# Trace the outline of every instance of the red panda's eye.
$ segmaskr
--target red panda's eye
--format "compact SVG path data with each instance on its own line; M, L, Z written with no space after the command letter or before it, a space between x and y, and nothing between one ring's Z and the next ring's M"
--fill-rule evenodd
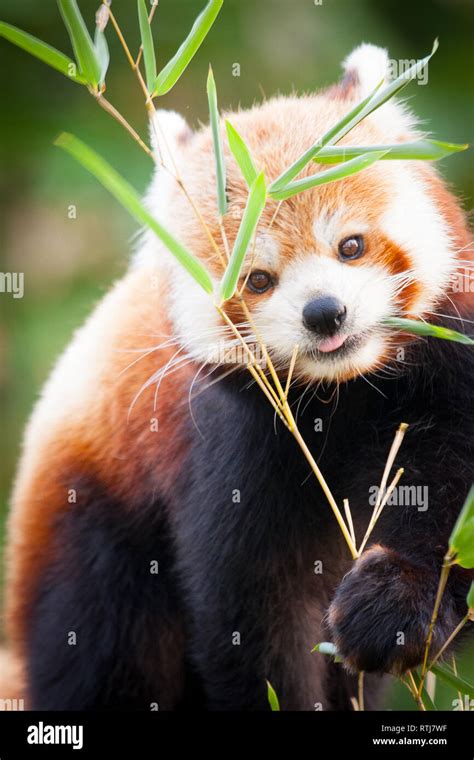
M266 272L262 271L255 271L250 274L247 283L247 287L253 292L259 294L263 293L269 289L273 284L273 280L270 274Z
M363 237L360 235L353 235L341 241L338 249L340 257L345 260L350 259L355 259L359 257L363 254L365 245Z

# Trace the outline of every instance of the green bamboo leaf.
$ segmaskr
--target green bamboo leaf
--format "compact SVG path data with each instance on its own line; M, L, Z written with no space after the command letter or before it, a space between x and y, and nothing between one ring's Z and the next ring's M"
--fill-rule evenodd
M269 190L272 192L285 186L292 181L325 145L330 143L330 138L333 133L337 134L341 130L348 124L353 122L356 117L360 114L375 95L383 83L382 79L371 93L367 97L361 101L347 114L324 136L317 141L306 151L286 170L270 185Z
M454 671L445 664L436 663L430 667L430 670L442 681L464 695L468 695L472 698L474 698L474 685L459 675L455 675Z
M221 297L223 301L227 301L234 295L247 251L261 215L265 206L266 200L266 185L263 172L256 177L250 189L246 207L239 228L231 256L221 282Z
M220 216L224 216L227 210L226 181L226 171L221 132L220 120L217 102L217 91L211 65L210 67L207 82L207 89L210 117L210 121L212 133L216 171L218 208Z
M373 152L364 154L341 164L334 168L323 171L293 182L288 185L272 191L270 187L269 196L276 200L285 200L305 190L318 186L342 179L359 172L367 168L384 156L384 152L380 151Z
M451 552L455 553L455 562L465 568L474 568L474 486L472 486L451 534L449 541Z
M97 27L96 26L94 41L94 45L97 58L100 63L100 75L99 84L101 85L104 83L107 71L109 66L110 58L108 46L104 32Z
M469 611L474 610L474 580L471 584L471 586L467 596L467 604Z
M196 19L189 34L173 57L160 72L156 79L152 94L154 96L160 96L166 94L175 84L187 67L206 37L212 26L223 4L223 0L210 0L202 12Z
M460 332L447 328L421 321L401 318L390 317L383 320L383 324L394 329L426 337L434 337L440 339L461 343L467 345L474 345L474 340Z
M157 236L179 262L206 292L212 293L213 287L211 278L205 267L151 215L143 205L137 191L112 168L105 160L89 147L71 134L62 133L54 143L70 154L100 182L139 223L148 226Z
M338 653L336 647L333 643L329 642L321 642L313 647L310 653L318 652L322 654L333 656L337 656Z
M147 87L148 91L151 93L154 87L157 75L156 68L156 62L153 39L147 11L145 3L145 0L137 0L139 21L141 36L141 43L142 45Z
M457 152L465 150L470 146L466 144L457 144L427 139L414 142L389 145L359 146L328 146L322 149L313 160L319 164L330 164L348 160L363 154L378 151L384 151L385 153L381 160L438 160Z
M77 83L82 84L86 84L85 78L76 73L77 69L76 63L70 58L50 45L23 31L14 26L4 22L0 22L0 36L24 50Z
M58 0L60 11L69 34L76 58L77 63L80 71L90 85L97 87L101 77L101 64L98 58L95 48L84 21L78 6L76 0Z
M436 39L433 46L432 51L429 55L418 61L405 72L384 87L382 87L383 81L378 85L372 93L358 104L345 116L329 130L279 177L270 187L270 192L286 185L299 174L304 167L326 146L330 146L336 143L352 130L355 126L399 92L422 71L438 48L438 40Z
M237 163L248 186L251 186L258 174L258 170L256 168L249 150L241 136L229 121L226 121L226 128L229 146L232 153Z
M274 689L267 679L267 691L268 701L272 711L280 711L280 707L278 698L276 693Z

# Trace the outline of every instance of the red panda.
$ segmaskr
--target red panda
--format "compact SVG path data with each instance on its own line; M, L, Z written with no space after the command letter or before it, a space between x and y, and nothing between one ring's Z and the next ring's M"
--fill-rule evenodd
M60 359L44 389L28 426L14 491L8 529L6 623L12 657L21 664L28 707L54 710L159 709L267 710L266 678L272 683L285 710L349 709L359 670L367 671L367 707L375 706L382 672L401 672L421 661L446 540L473 478L472 354L466 346L403 337L380 326L386 316L408 316L457 325L474 313L471 294L452 292L452 276L469 267L469 233L463 211L431 164L385 160L356 175L267 206L242 275L251 325L237 298L226 306L229 315L252 345L254 323L280 373L287 372L295 344L300 345L290 397L304 437L339 502L350 497L356 535L363 536L370 516L369 488L378 483L395 429L402 420L412 425L399 457L409 486L428 486L429 505L421 511L414 504L387 507L362 557L352 564L339 529L293 438L275 424L271 408L242 365L225 362L236 339L211 302L151 233L145 233L127 274L101 302ZM159 111L152 128L153 146L162 159L146 198L151 212L220 278L223 265L209 238L220 241L210 128L194 133L178 114ZM389 64L386 51L364 44L348 57L342 82L316 95L280 97L228 116L248 144L258 166L271 181L381 80ZM349 145L374 145L410 141L419 137L415 119L404 105L389 102L354 129L343 141ZM433 646L441 644L463 615L468 578L454 569L441 608ZM227 151L229 212L223 222L229 245L234 241L248 191L237 166ZM319 640L333 640L345 659L345 669L310 651ZM314 163L305 174L323 169Z

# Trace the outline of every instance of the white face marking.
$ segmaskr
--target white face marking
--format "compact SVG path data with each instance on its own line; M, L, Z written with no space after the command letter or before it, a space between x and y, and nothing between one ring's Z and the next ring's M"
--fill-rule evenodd
M220 361L226 350L226 345L238 344L238 339L222 324L221 319L208 294L191 279L174 260L168 260L168 271L172 273L171 300L171 315L178 334L189 355L201 362L207 361L214 362ZM279 260L279 248L275 239L266 232L257 235L254 256L250 248L243 270L243 278L250 270L261 269L277 272ZM220 301L216 291L216 302Z
M402 248L410 257L413 263L413 274L416 281L423 283L423 293L411 309L414 314L419 313L431 308L447 286L454 262L453 244L448 231L446 223L428 194L422 179L408 167L400 166L397 171L393 171L392 182L393 191L388 209L382 219L380 225L386 236Z
M337 211L323 210L313 224L313 235L318 246L326 246L334 251L340 241L352 234L363 234L369 231L369 227L366 221L362 220L352 219L348 222L343 221L347 214L345 207L339 207Z
M335 379L349 369L363 371L373 365L382 352L383 340L376 331L381 319L389 314L395 286L383 267L376 265L352 266L326 256L306 255L286 267L273 294L254 311L255 324L276 361L288 362L291 358L295 345L299 344L300 356L297 366L305 375L315 379L321 378ZM360 345L348 355L339 357L328 355L315 357L311 354L317 347L318 339L307 330L302 321L303 308L307 302L319 296L334 296L346 306L347 316L342 332L347 336L364 338Z
M280 255L279 247L274 237L270 233L262 232L256 236L255 249L253 257L251 250L247 255L243 272L258 268L264 269L270 272L277 272L279 263Z

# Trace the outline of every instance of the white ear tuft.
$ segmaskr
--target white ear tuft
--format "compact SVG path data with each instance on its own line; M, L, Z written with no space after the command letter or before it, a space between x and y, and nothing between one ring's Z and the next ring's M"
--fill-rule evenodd
M181 115L174 111L162 110L158 110L153 116L150 125L150 133L153 150L158 153L159 157L168 168L172 168L173 164L178 161L180 149L189 141L193 133L186 121Z
M389 60L387 50L371 44L363 43L352 51L352 53L343 61L343 67L346 75L356 78L361 97L367 96L377 85L383 78L387 80L388 76Z

